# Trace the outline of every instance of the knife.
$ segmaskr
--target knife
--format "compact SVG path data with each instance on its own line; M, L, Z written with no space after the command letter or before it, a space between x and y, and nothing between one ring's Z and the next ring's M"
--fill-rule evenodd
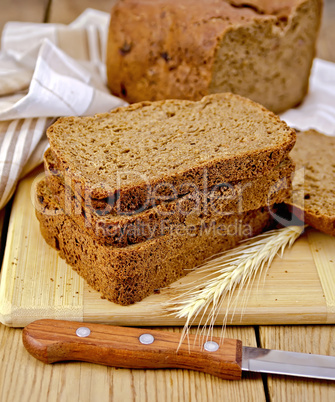
M335 380L335 357L257 348L242 346L241 340L213 337L208 340L191 335L178 347L180 340L180 333L176 333L157 330L114 326L98 324L46 319L41 319L33 322L23 329L23 344L30 354L45 363L74 360L132 369L151 369L174 368L190 369L204 372L225 379L235 380L240 379L243 371L288 375L331 380Z

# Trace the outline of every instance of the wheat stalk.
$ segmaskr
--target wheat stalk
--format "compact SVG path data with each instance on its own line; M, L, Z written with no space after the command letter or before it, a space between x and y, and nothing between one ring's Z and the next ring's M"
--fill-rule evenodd
M201 331L202 335L208 326L207 338L212 334L212 330L218 314L225 299L228 298L223 324L223 330L226 325L229 310L233 304L232 299L234 291L239 287L234 299L235 307L243 289L244 297L242 306L245 306L249 294L248 290L254 281L256 276L266 272L276 255L282 256L285 249L291 246L304 230L305 226L290 226L279 229L271 230L244 242L239 246L218 255L214 258L195 269L194 273L201 273L201 280L192 282L180 287L176 296L164 305L167 311L179 318L186 319L180 343L182 343L196 317L202 313L199 323L198 330L207 311L210 311ZM205 271L206 276L202 277Z

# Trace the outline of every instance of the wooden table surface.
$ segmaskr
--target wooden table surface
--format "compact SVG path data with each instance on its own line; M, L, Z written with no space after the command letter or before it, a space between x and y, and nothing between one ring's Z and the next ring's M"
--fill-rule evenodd
M21 330L0 326L0 402L15 401L100 401L222 401L335 401L335 383L330 381L321 381L275 376L244 375L241 382L230 382L192 371L174 370L137 370L117 369L85 363L70 363L51 365L45 365L31 357L24 348L21 341ZM335 356L335 326L331 325L321 326L271 326L249 327L229 327L227 336L239 338L246 345L311 353L326 354ZM1 0L0 31L7 20L43 22L56 22L69 23L88 7L109 11L114 0ZM319 38L317 52L318 57L335 62L335 0L325 0L323 21ZM5 242L7 221L10 211L10 205L4 210L0 211L0 228L2 249ZM180 328L168 328L169 331L180 331Z

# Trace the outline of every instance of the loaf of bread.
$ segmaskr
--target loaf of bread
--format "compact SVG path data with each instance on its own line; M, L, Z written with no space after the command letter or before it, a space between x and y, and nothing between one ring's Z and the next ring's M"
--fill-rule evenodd
M308 90L308 81L313 58L315 53L315 44L321 16L322 0L145 0L119 0L112 9L107 50L107 67L108 83L112 93L132 103L145 100L182 99L198 100L210 93L230 92L242 95L260 103L277 114L300 103Z
M317 229L330 235L335 236L335 137L330 137L322 134L314 130L310 130L305 132L299 132L297 136L297 143L291 153L293 159L296 164L296 172L294 181L293 198L287 202L293 212L296 216L307 224Z
M143 102L114 110L110 113L101 114L94 117L73 117L61 118L48 129L47 134L57 164L56 169L63 175L65 183L69 182L70 187L84 198L106 199L118 214L143 210L156 205L161 200L173 199L197 190L203 191L221 183L232 182L266 175L284 159L295 143L295 132L275 115L259 105L245 98L230 93L210 95L197 102L182 100L172 100L153 102Z
M106 298L118 304L127 305L141 300L157 289L168 285L187 273L189 269L193 268L214 254L223 251L236 245L238 241L258 234L270 226L272 221L269 209L265 208L236 215L226 216L209 226L197 226L192 231L178 232L122 248L114 248L103 246L76 225L69 215L65 214L49 192L43 180L37 185L36 214L41 226L41 232L48 244L59 251L59 255L67 261L89 284Z
M70 216L78 226L99 243L116 247L124 247L170 233L176 230L184 230L192 225L198 225L202 223L209 223L224 216L240 213L283 202L291 195L291 177L295 168L290 159L286 159L277 167L266 176L252 179L246 179L239 182L227 183L216 186L207 193L195 192L186 195L176 200L165 202L136 214L124 215L118 215L109 211L107 203L104 209L95 209L92 205L92 200L83 200L78 193L74 193L71 188L66 187L63 179L54 168L55 164L50 148L45 153L46 184L53 197L65 213Z

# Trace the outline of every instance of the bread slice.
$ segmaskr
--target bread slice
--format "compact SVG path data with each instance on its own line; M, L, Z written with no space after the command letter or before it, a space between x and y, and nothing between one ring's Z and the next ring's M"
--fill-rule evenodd
M171 100L155 102L145 102L114 110L110 113L102 114L91 117L73 117L61 118L48 129L47 133L52 151L57 159L57 168L70 183L71 188L76 190L85 198L89 197L99 199L108 198L108 203L113 204L114 211L125 212L143 210L156 204L156 200L176 198L196 190L206 190L220 183L229 182L266 175L285 158L295 143L295 132L276 116L261 106L245 98L227 93L207 96L198 102Z
M222 217L280 203L289 197L291 193L291 177L294 170L294 166L290 159L286 159L277 167L266 176L253 179L246 179L239 182L228 183L224 185L216 186L207 193L197 192L186 195L176 200L165 202L137 214L125 215L117 215L113 212L109 213L108 204L103 208L95 209L92 205L91 200L84 200L77 194L73 193L71 189L65 186L64 181L55 173L52 155L49 148L45 154L45 165L47 174L46 183L55 200L66 214L70 215L77 225L101 244L117 247L123 247L163 235L192 226L222 218Z
M260 233L272 223L269 210L265 208L223 218L212 226L199 226L190 231L175 233L123 248L113 248L101 245L76 225L68 215L64 214L60 207L55 201L42 180L37 187L36 214L40 224L42 234L49 245L58 250L61 257L65 259L90 285L109 300L119 304L126 305L142 300L156 289L167 285L185 275L188 271L214 254L232 247L236 245L238 241Z
M297 217L302 220L307 224L317 229L335 237L335 137L330 137L322 134L314 130L310 130L305 132L299 132L297 136L297 143L291 153L292 158L296 164L296 172L294 180L294 188L293 199L286 202Z
M108 83L112 93L132 103L144 100L175 99L197 100L210 93L227 92L237 93L260 103L277 114L300 103L307 92L309 75L315 53L315 47L322 9L322 0L153 0L149 1L133 0L118 0L112 8L107 49L107 67Z

